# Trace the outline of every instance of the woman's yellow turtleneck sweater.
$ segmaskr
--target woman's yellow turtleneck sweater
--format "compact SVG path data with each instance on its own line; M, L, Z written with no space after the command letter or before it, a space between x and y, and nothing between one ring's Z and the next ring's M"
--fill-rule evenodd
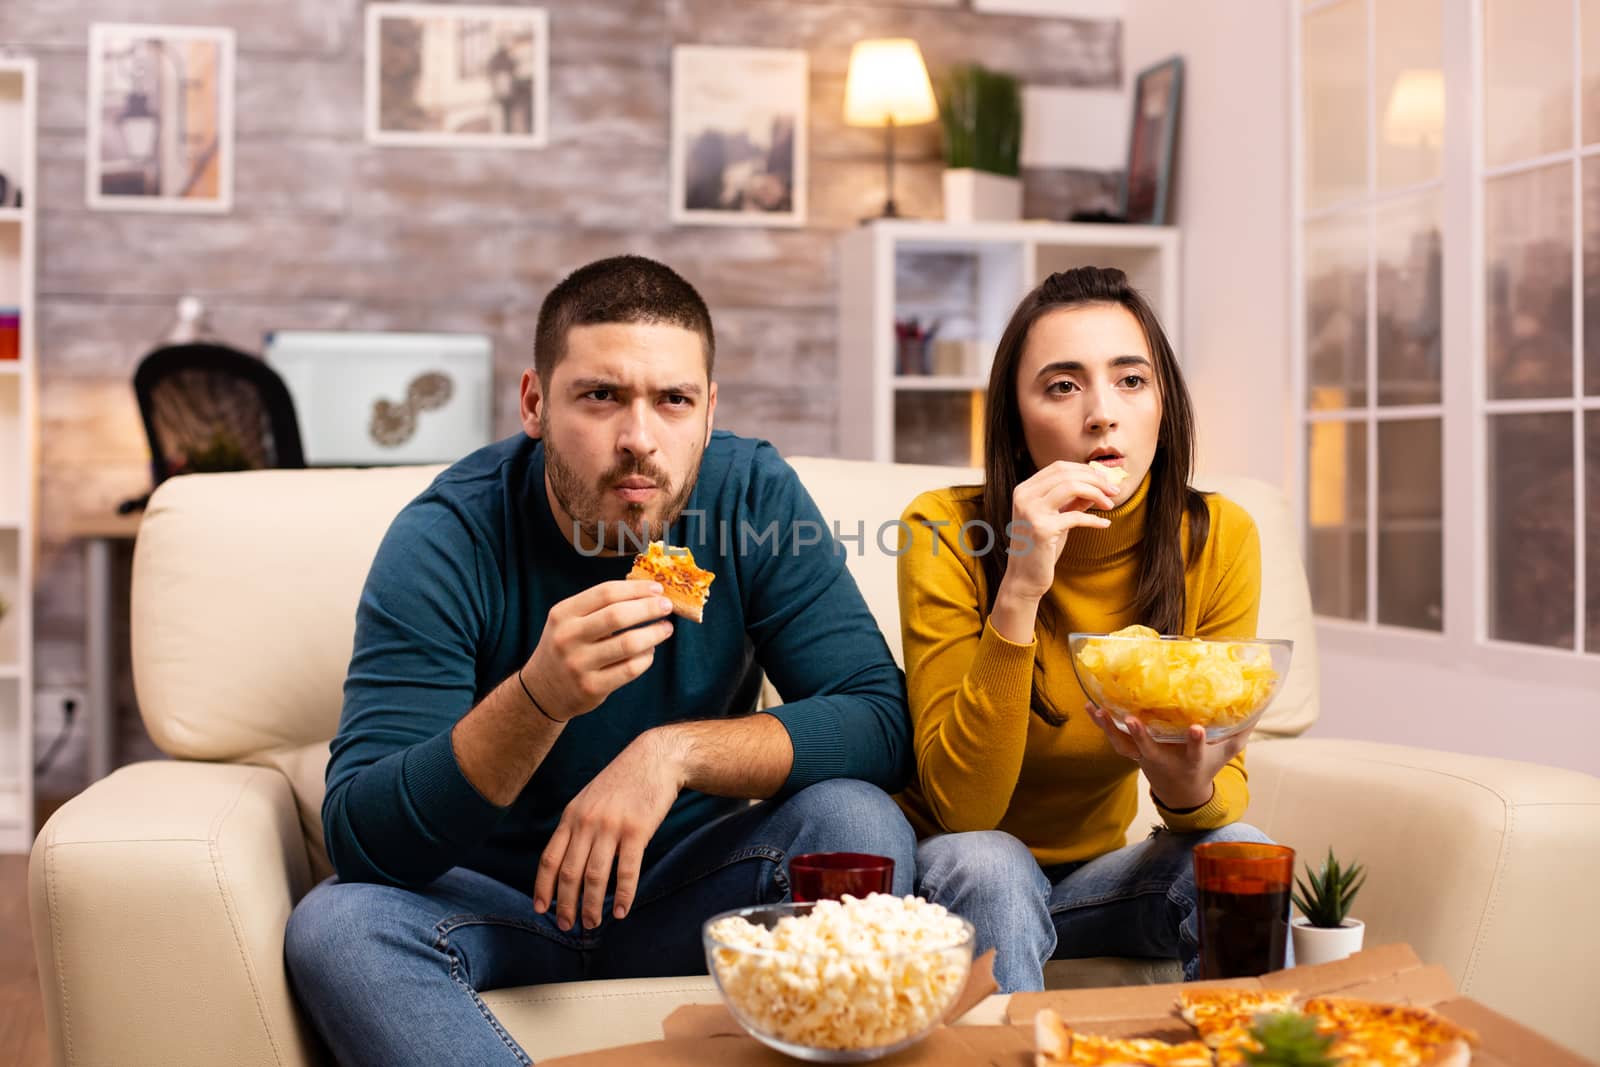
M1040 604L1033 643L1016 644L999 635L986 621L987 590L980 559L969 550L984 547L982 533L968 533L962 552L961 525L982 518L980 488L959 487L922 493L902 515L912 532L910 548L899 557L898 573L904 650L917 765L916 781L897 798L920 835L998 828L1020 839L1043 866L1092 858L1122 846L1137 806L1136 764L1118 755L1084 710L1086 699L1074 676L1067 646L1069 632L1109 632L1140 621L1132 608L1146 512L1147 478L1128 501L1108 513L1110 528L1071 531L1051 589ZM1187 570L1183 633L1208 637L1254 637L1259 603L1260 566L1258 533L1249 515L1237 505L1214 493L1206 497L1212 523L1206 545ZM1213 798L1200 808L1178 814L1156 804L1167 827L1179 831L1212 829L1239 819L1249 799L1242 753L1217 773ZM1030 710L1030 700L1067 717L1064 726L1051 726Z

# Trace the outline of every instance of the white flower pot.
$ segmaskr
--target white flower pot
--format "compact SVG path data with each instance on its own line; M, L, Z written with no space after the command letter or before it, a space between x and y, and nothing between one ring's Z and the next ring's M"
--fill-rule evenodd
M1021 218L1022 184L1019 178L1002 176L967 168L947 169L943 172L944 218L950 222L1016 221Z
M1339 928L1325 928L1312 926L1304 916L1295 916L1290 924L1295 966L1325 963L1345 958L1360 950L1363 943L1364 925L1361 920L1347 918Z

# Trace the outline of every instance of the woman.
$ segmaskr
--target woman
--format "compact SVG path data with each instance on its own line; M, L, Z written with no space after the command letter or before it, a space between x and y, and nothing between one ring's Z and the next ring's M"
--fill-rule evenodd
M1169 343L1151 309L1118 269L1082 268L1053 275L1022 300L998 345L987 392L985 485L925 492L904 513L913 541L898 563L904 646L918 766L916 781L899 799L919 836L918 892L975 923L980 948L997 947L996 976L1005 992L1041 988L1048 959L1111 955L1178 958L1192 978L1198 965L1191 849L1207 840L1266 840L1257 830L1237 822L1249 799L1242 754L1247 734L1208 744L1197 725L1184 744L1159 744L1133 719L1125 736L1100 709L1086 705L1070 664L1066 635L1074 631L1109 632L1139 622L1169 634L1253 638L1259 602L1259 542L1253 522L1239 505L1189 488L1193 449L1192 405ZM1137 772L1143 770L1164 824L1138 844L1123 846L1137 803Z

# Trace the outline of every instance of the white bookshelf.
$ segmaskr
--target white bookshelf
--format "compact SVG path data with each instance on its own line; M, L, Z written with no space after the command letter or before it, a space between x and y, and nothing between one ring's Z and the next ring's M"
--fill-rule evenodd
M0 852L25 852L33 839L33 652L32 629L36 499L35 490L37 359L35 298L36 196L37 70L32 59L0 57L0 168L12 186L21 186L23 206L0 208L0 315L14 308L20 316L19 358L0 360L0 594L10 606L0 623Z
M1021 296L1053 272L1084 265L1121 268L1150 300L1180 355L1179 235L1175 228L1035 222L966 224L899 219L875 221L844 234L839 247L840 454L849 458L981 466L983 400L991 359L1005 325ZM895 324L913 319L940 324L927 362L901 360Z

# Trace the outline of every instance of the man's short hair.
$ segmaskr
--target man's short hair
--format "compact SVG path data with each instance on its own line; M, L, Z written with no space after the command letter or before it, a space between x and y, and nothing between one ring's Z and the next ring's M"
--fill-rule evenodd
M675 325L701 335L708 380L713 372L715 344L708 307L693 286L669 267L640 255L623 255L595 261L566 276L546 297L539 312L534 349L534 368L541 382L547 389L554 369L565 354L567 337L571 327L606 323Z

